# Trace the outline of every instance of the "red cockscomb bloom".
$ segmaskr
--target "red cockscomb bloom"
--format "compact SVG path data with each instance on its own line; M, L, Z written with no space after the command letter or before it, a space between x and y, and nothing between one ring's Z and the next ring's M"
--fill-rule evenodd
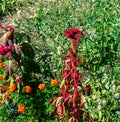
M83 33L82 32L82 31L76 28L71 28L73 29L67 30L65 31L65 35L69 40L70 38L70 40L72 47L74 53L77 53L77 50L79 42Z
M65 36L68 38L77 39L76 34L78 34L82 35L82 31L80 31L80 30L76 28L71 28L73 29L67 30L65 32Z

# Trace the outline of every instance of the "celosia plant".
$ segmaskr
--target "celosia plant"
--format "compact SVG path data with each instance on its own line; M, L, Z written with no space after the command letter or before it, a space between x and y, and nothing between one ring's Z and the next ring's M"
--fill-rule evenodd
M66 66L62 71L63 80L61 81L60 88L60 94L56 97L52 99L51 100L50 102L51 104L56 106L54 112L54 114L58 115L59 118L69 122L79 122L83 119L83 115L86 115L85 120L87 122L92 122L92 120L89 114L89 113L84 110L84 101L85 103L83 92L84 88L82 83L81 81L82 75L77 69L79 65L80 62L78 58L77 60L77 56L78 50L77 52L79 42L81 38L83 32L75 28L68 30L65 32L65 36L70 40L72 46L72 50L70 47L68 50L69 55L65 56L62 58L63 60L66 64ZM85 89L87 93L90 91L90 87L89 86L89 90L87 86L86 85L86 89Z

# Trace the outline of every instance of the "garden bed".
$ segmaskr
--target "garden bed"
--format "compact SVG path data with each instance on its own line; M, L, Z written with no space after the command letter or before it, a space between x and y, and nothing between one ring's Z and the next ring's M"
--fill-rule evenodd
M91 121L100 122L119 122L120 118L120 51L120 47L119 38L120 34L119 30L120 26L119 17L119 0L112 1L112 0L107 1L83 0L82 1L78 0L49 0L31 0L20 1L9 0L0 3L1 8L0 12L1 16L0 23L1 27L0 31L1 37L1 44L0 51L1 55L0 70L0 95L1 99L0 110L0 121L5 122L17 122L21 121L26 122L58 122L62 121L69 122L93 122ZM72 43L79 40L79 46ZM63 96L67 93L67 97ZM76 36L77 33L80 36Z

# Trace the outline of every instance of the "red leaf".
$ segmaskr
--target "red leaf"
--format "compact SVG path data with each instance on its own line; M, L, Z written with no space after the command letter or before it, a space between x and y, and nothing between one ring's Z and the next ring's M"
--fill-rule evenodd
M18 54L20 56L21 55L21 51L18 45L14 43L14 46L16 54Z
M86 85L85 88L87 94L89 94L91 89L91 86L90 85Z
M64 106L61 104L54 109L54 114L59 116L59 117L61 120L64 116L63 117L64 113Z

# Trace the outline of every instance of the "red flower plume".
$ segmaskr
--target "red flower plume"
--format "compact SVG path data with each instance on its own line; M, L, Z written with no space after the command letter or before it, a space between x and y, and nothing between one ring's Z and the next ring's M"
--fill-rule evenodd
M78 53L77 52L78 45L82 35L82 31L81 31L76 28L72 28L72 29L65 31L65 35L69 40L70 38L70 40L72 47L74 53Z

